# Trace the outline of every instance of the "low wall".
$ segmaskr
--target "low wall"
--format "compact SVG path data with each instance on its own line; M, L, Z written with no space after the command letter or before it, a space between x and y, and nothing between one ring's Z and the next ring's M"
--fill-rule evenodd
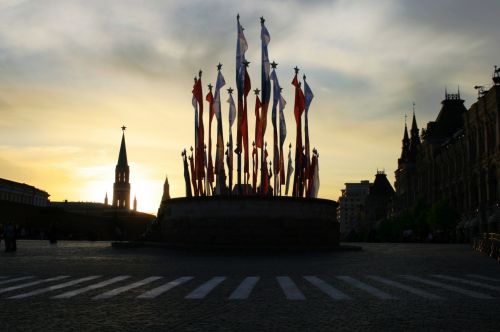
M489 256L495 259L500 263L500 234L490 233L485 233L480 236L473 238L473 249Z
M253 197L235 198L221 197L173 198L163 203L158 218L161 228L162 240L168 243L182 245L199 245L253 247L279 247L283 246L322 247L337 246L339 242L339 225L336 219L336 213L337 203L331 200L319 199L309 199L286 197L271 197L267 198Z

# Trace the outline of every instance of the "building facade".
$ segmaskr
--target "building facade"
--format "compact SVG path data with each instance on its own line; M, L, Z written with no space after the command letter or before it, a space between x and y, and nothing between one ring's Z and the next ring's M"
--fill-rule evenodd
M366 199L369 193L371 184L368 180L363 180L358 183L345 183L345 189L341 189L341 195L338 200L337 219L340 224L340 230L343 237L346 237L353 232L357 232L364 217Z
M44 191L29 185L12 181L5 179L0 179L0 200L29 205L41 207L46 207L49 203L49 194Z
M429 122L419 135L414 114L410 139L405 125L401 156L398 160L398 168L395 173L396 198L393 207L393 213L396 215L414 206L418 199L430 204L444 200L462 216L457 229L467 237L482 232L500 232L499 190L498 181L500 174L500 70L495 67L493 78L493 86L487 90L478 86L479 98L467 111L459 92L455 94L445 94L441 109L435 121Z

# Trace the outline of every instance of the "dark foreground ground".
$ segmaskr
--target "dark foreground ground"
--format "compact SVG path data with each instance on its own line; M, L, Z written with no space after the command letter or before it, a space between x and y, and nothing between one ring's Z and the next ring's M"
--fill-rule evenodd
M500 331L500 264L471 250L468 245L424 244L361 244L365 250L356 252L220 252L180 251L157 248L113 249L109 243L62 242L54 246L38 241L21 241L16 254L0 253L0 331L92 331L210 331L214 330L243 331L349 330L402 331L424 330L467 331Z

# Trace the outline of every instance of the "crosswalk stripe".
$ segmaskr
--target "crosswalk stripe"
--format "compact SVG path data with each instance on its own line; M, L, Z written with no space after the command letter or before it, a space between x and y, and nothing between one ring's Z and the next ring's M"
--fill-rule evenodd
M368 278L372 279L385 284L389 286L392 286L401 289L418 296L429 299L436 300L444 300L444 298L440 296L431 293L415 288L411 287L395 281L381 277L372 275L369 275Z
M0 290L0 294L3 293L11 291L36 285L43 283L49 282L56 281L68 278L70 276L59 276L52 278L39 280L14 286L9 287L1 289Z
M304 295L299 289L292 279L290 277L284 276L280 276L276 278L280 286L285 294L286 298L290 300L304 300L306 299Z
M24 277L20 277L6 280L0 281L0 285L9 283L19 281L30 279L36 278L33 276L26 276Z
M348 276L337 276L337 278L355 287L365 291L374 296L380 299L397 299L397 297L393 296L378 289L372 286L358 280Z
M95 279L101 277L99 276L90 276L59 284L40 289L32 291L27 293L21 294L14 296L8 298L10 299L20 299L29 297L37 295L56 290L73 286L83 282Z
M467 274L468 277L471 277L488 281L493 281L500 282L500 279L498 278L494 278L480 275L474 274Z
M321 279L315 276L304 276L303 278L318 288L333 299L341 300L342 299L352 299L349 296L337 289L333 287Z
M500 291L500 287L490 285L475 281L466 279L448 276L436 274L431 276L447 280L454 281L480 287L492 290L499 291Z
M175 287L180 285L193 279L195 277L189 276L185 276L169 282L163 285L146 292L138 296L137 297L137 298L148 299L155 298L160 295L166 292Z
M114 283L122 281L127 279L131 277L129 276L119 276L111 279L100 282L96 284L91 285L78 289L71 291L52 297L54 299L67 299L86 292L104 287Z
M110 298L127 291L129 290L143 286L155 281L163 278L164 277L154 276L153 277L149 277L137 282L121 287L114 289L99 295L98 295L92 298L95 300L102 299L106 299Z
M254 276L250 277L246 277L237 288L229 297L229 299L247 299L255 286L260 279L260 277L257 277Z
M216 287L226 279L226 277L221 276L219 277L214 277L194 290L185 297L185 299L201 299L205 297L207 295Z
M464 295L475 298L482 299L493 299L493 297L489 296L489 295L465 289L447 284L442 283L410 275L403 275L402 277L406 278L406 279L423 283L429 285L442 288L451 291Z

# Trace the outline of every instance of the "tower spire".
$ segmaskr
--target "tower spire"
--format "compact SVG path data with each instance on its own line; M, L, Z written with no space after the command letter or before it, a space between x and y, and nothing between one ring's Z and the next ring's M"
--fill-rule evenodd
M129 171L130 173L127 157L125 138L124 133L127 127L123 125L121 128L122 130L122 137L119 154L118 160L117 164L115 168L115 182L113 186L113 207L118 208L130 209L130 194Z

